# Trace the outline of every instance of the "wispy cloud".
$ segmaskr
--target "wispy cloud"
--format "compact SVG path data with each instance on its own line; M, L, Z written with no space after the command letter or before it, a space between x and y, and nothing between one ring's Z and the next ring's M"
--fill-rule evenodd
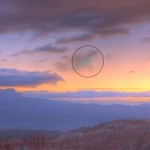
M46 44L46 45L35 48L34 53L42 52L43 54L43 52L54 53L63 53L67 51L67 48L63 47L60 48L58 47L51 46L50 44Z
M150 42L150 37L145 37L141 39L141 42L147 42L145 43Z
M98 55L98 51L87 51L84 55L80 54L79 54L75 57L73 63L74 61L74 64L75 68L80 69L81 69L85 66L90 64L93 60L93 58L94 60L97 55Z
M40 91L24 92L25 95L29 96L38 97L55 100L62 100L75 102L86 103L106 104L134 104L150 103L150 92L127 92L121 91L123 92L115 91L103 91L85 90L81 90L83 91L69 92L56 92Z
M135 72L136 71L130 70L129 73L134 74Z
M65 47L58 47L52 46L49 44L48 44L41 46L37 47L33 50L26 50L20 51L9 56L15 57L21 55L32 55L44 53L57 54L61 54L66 52L67 50L67 48Z
M7 62L7 59L0 59L1 62Z
M91 33L84 33L86 34L82 34L70 37L65 37L67 36L57 39L56 43L70 43L77 42L81 42L93 39L95 36L96 38L96 33L95 35Z
M69 56L71 57L67 56L64 56L60 58L59 59L57 62L55 62L54 66L55 64L56 69L58 69L60 71L71 71L72 70L72 66L71 63L72 65L71 60L72 62L71 58L73 57Z

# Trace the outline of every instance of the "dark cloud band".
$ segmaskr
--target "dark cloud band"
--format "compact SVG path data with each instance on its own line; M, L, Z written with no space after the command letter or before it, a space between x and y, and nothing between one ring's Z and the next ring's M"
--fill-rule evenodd
M24 71L13 69L0 69L0 86L3 87L7 87L24 86L22 87L31 86L36 86L42 84L48 83L52 84L56 84L59 81L63 81L63 78L57 74L56 73L44 72L36 71L34 72Z
M150 21L150 8L149 10L150 4L150 0L125 0L127 1L121 0L111 0L111 2L108 0L78 0L74 1L66 0L42 0L44 1L38 0L12 0L14 1L8 0L2 0L0 3L0 33L19 32L27 31L46 32L58 32L63 29L68 30L79 29L90 32L92 34L100 34L104 35L125 33L129 30L128 28L130 24L133 24L141 22L145 22Z

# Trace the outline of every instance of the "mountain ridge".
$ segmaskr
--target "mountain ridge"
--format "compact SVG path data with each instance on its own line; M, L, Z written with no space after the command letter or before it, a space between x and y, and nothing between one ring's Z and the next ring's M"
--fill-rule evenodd
M10 90L13 96L0 96L0 128L9 129L27 129L50 130L55 130L66 131L82 127L86 127L90 126L109 121L121 119L150 119L150 104L137 105L133 106L124 105L118 104L120 105L107 105L91 104L87 104L75 103L63 101L50 100L38 98L33 98L27 97L19 93ZM4 93L7 91L2 90ZM9 90L7 90L8 94ZM15 96L18 95L20 96Z

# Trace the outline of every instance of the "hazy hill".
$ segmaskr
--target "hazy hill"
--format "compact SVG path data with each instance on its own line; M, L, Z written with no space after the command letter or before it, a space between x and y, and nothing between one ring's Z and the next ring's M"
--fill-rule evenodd
M110 121L118 119L146 119L150 118L150 105L148 104L134 106L122 105L106 105L88 104L84 104L67 102L63 101L47 100L43 99L26 97L21 94L16 92L12 88L7 90L0 90L0 128L11 129L25 129L56 130L70 130L75 128L79 128L85 126L85 127L98 124L103 122Z

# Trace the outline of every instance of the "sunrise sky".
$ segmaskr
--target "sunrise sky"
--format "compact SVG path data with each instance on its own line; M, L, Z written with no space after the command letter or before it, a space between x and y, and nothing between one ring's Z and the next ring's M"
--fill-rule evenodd
M75 0L77 1L69 0L1 0L0 3L0 81L0 88L15 88L19 91L69 91L85 90L87 89L102 90L133 91L131 90L145 91L150 90L150 0ZM105 60L105 64L103 70L96 77L90 78L84 78L76 74L72 68L71 61L73 53L80 47L86 45L92 45L98 48L103 53Z

